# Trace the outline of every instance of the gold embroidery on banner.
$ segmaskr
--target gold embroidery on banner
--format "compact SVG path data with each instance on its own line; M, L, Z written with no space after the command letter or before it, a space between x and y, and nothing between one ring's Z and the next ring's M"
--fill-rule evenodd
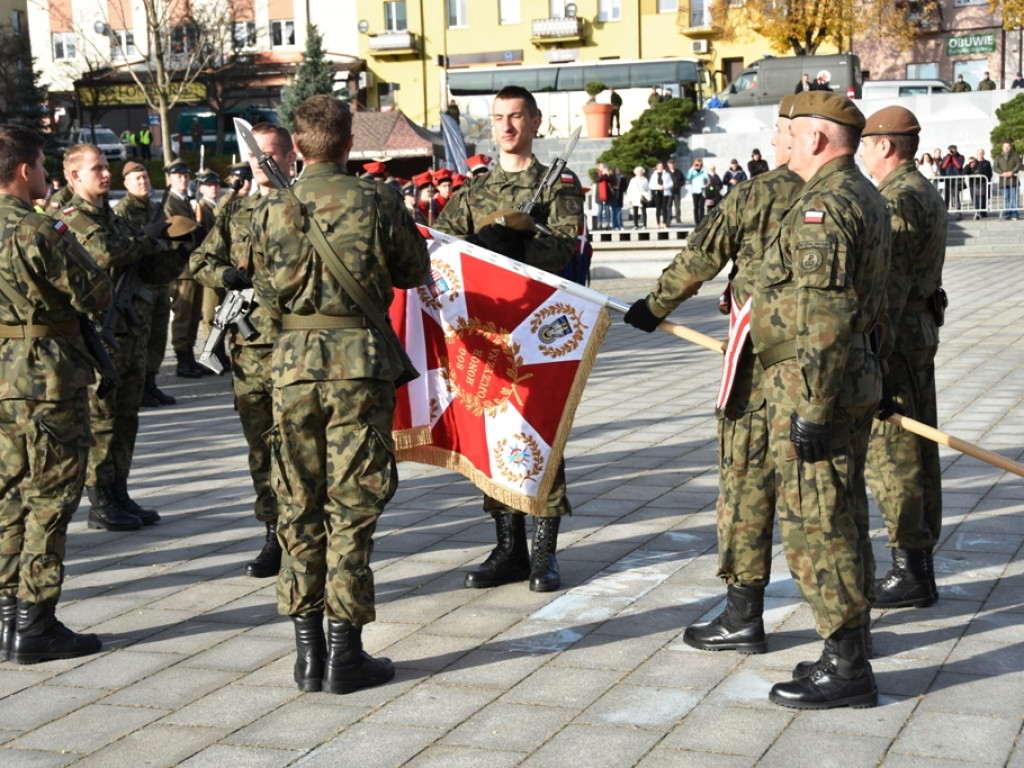
M581 314L572 304L560 303L553 303L536 312L531 318L530 325L531 332L537 335L544 325L544 321L556 315L564 315L569 318L573 329L572 335L563 337L565 342L554 347L552 342L545 343L538 345L538 350L545 356L556 359L576 350L579 345L583 342L587 328L583 323Z
M440 373L450 391L475 416L486 414L491 417L506 410L510 399L514 397L521 407L522 402L516 390L518 385L534 375L519 373L524 364L518 343L512 342L509 332L499 328L492 322L484 323L476 319L469 320L460 316L455 325L446 328L445 341L449 350ZM489 392L492 380L496 373L509 382L496 392ZM470 345L474 339L483 343L473 349ZM498 372L498 365L503 360L505 370ZM452 351L457 342L462 343Z
M528 481L539 475L543 470L545 463L539 443L531 436L524 433L519 433L510 437L499 440L492 449L495 462L502 478L511 483L518 483L521 487ZM510 441L516 441L516 445L509 446Z
M442 295L450 303L455 303L461 295L462 285L457 272L448 262L439 261L431 263L431 279L427 284L420 286L416 289L422 304L438 311L442 310Z

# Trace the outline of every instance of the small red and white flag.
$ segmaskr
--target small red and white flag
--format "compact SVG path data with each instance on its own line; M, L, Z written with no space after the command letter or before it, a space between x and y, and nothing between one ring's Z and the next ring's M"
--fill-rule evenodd
M825 215L824 211L814 210L807 210L804 214L804 223L814 223L818 224L823 223Z

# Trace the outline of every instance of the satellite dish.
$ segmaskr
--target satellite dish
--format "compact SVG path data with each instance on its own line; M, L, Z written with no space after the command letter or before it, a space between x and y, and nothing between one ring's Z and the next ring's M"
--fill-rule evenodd
M109 34L110 29L108 24L101 19L97 19L94 24L94 31L98 34L105 35Z

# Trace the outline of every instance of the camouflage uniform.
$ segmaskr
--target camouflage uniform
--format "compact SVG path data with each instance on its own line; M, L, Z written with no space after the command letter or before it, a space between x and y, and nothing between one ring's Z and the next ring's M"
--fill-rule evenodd
M157 374L166 353L170 315L170 288L169 281L146 284L153 295L153 304L140 304L140 316L146 326L147 337L145 374L148 376ZM166 214L147 198L141 198L129 193L114 205L114 212L126 219L135 229L140 230L149 223L164 219Z
M464 238L478 231L475 223L496 210L511 208L532 199L547 169L535 159L526 170L516 173L507 172L498 164L487 174L468 180L446 206L434 226L437 230ZM572 259L583 215L583 196L579 181L573 173L566 171L560 180L542 193L531 215L537 221L548 226L554 233L549 236L539 235L526 240L524 263L556 274ZM563 458L541 517L556 517L571 514L571 506L567 497ZM484 509L492 514L501 515L522 513L485 495Z
M879 191L890 207L892 218L892 256L887 288L887 329L880 354L888 365L887 381L894 397L907 416L934 427L937 423L937 411L934 361L940 336L932 309L932 297L940 287L947 233L945 205L939 192L917 170L912 160L899 165L880 182ZM938 445L891 423L875 420L868 454L866 478L888 529L889 546L908 550L931 549L939 540L942 511L941 476Z
M271 357L278 326L261 304L256 304L248 319L258 336L246 342L233 326L229 331L235 404L249 448L249 465L256 493L255 516L263 523L277 522L278 514L270 479L271 455L264 436L273 427ZM195 280L208 288L225 288L224 274L230 267L251 274L248 245L251 235L251 215L260 199L256 196L235 199L222 209L214 227L190 257L189 268Z
M213 286L202 284L201 322L204 338L208 338L212 329L212 323L217 308L223 301L227 293L223 285ZM197 202L196 213L203 231L208 234L215 228L220 215L219 212L225 210L225 206L213 203L203 197Z
M719 561L718 576L731 585L766 587L770 576L772 537L775 502L774 470L768 448L764 395L762 391L763 369L746 342L727 405L718 415L720 493L717 506ZM712 209L671 264L663 272L648 299L648 306L659 318L671 314L681 302L696 294L701 284L717 275L731 259L737 267L731 282L731 300L740 308L750 297L762 263L764 250L778 234L780 223L799 196L804 181L784 166L735 186L716 208Z
M807 183L800 199L783 221L779 240L768 249L754 291L750 337L764 367L770 452L776 469L777 506L782 542L793 577L815 614L817 632L827 638L842 628L857 628L867 623L869 607L864 592L864 568L856 519L867 506L863 471L871 425L880 395L880 365L867 337L883 313L890 235L888 211L875 188L857 168L850 155L828 161ZM831 424L830 451L823 461L807 462L798 459L790 435L790 418L794 413L815 424Z
M29 205L10 195L0 195L0 225L5 246L0 254L0 280L35 305L35 334L29 341L19 337L30 319L18 304L5 299L0 306L0 398L0 597L15 597L34 603L56 602L60 596L67 525L78 506L82 491L90 442L88 388L94 381L90 360L79 330L79 313L86 313L100 323L112 297L112 284L103 271L66 231L66 226L33 211Z
M171 285L171 310L173 314L170 328L172 349L178 354L194 354L194 346L197 339L202 307L201 286L193 280L187 265L174 278ZM164 209L165 215L169 217L175 215L196 219L196 214L188 200L182 198L172 191L168 194ZM200 232L196 239L201 239L204 232Z
M398 487L392 430L396 398L393 381L402 373L401 361L377 331L367 327L365 317L322 262L306 235L295 229L295 202L288 192L277 192L253 211L251 244L257 301L281 327L272 355L274 428L270 435L273 481L279 508L278 533L285 550L277 585L279 612L295 617L325 612L330 620L345 620L358 628L375 619L373 574L369 564L377 518ZM393 287L412 288L425 282L430 265L425 243L395 190L350 176L339 164L324 162L308 166L292 191L309 207L330 245L385 312L393 299Z

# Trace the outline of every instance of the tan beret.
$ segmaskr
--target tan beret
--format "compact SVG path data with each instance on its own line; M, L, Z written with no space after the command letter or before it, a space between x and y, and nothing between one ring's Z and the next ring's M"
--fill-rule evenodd
M122 178L126 178L130 174L136 172L145 172L147 169L141 164L135 161L129 161L123 166L122 173Z
M854 128L858 130L863 130L865 123L864 115L851 100L837 93L826 91L805 91L796 95L789 116L794 119L800 117L812 117L826 120Z
M920 123L912 112L904 107L895 105L880 109L867 118L865 127L862 132L862 136L889 135L916 135L920 133L921 129Z
M165 236L171 239L183 237L195 230L198 226L198 222L194 219L189 217L175 215L167 218L168 227L165 232Z
M794 102L796 98L796 94L787 94L782 99L779 106L778 116L788 118Z
M475 228L480 229L491 224L498 224L503 225L511 229L526 232L532 232L536 231L536 226L532 218L526 213L513 209L499 209L487 215Z

